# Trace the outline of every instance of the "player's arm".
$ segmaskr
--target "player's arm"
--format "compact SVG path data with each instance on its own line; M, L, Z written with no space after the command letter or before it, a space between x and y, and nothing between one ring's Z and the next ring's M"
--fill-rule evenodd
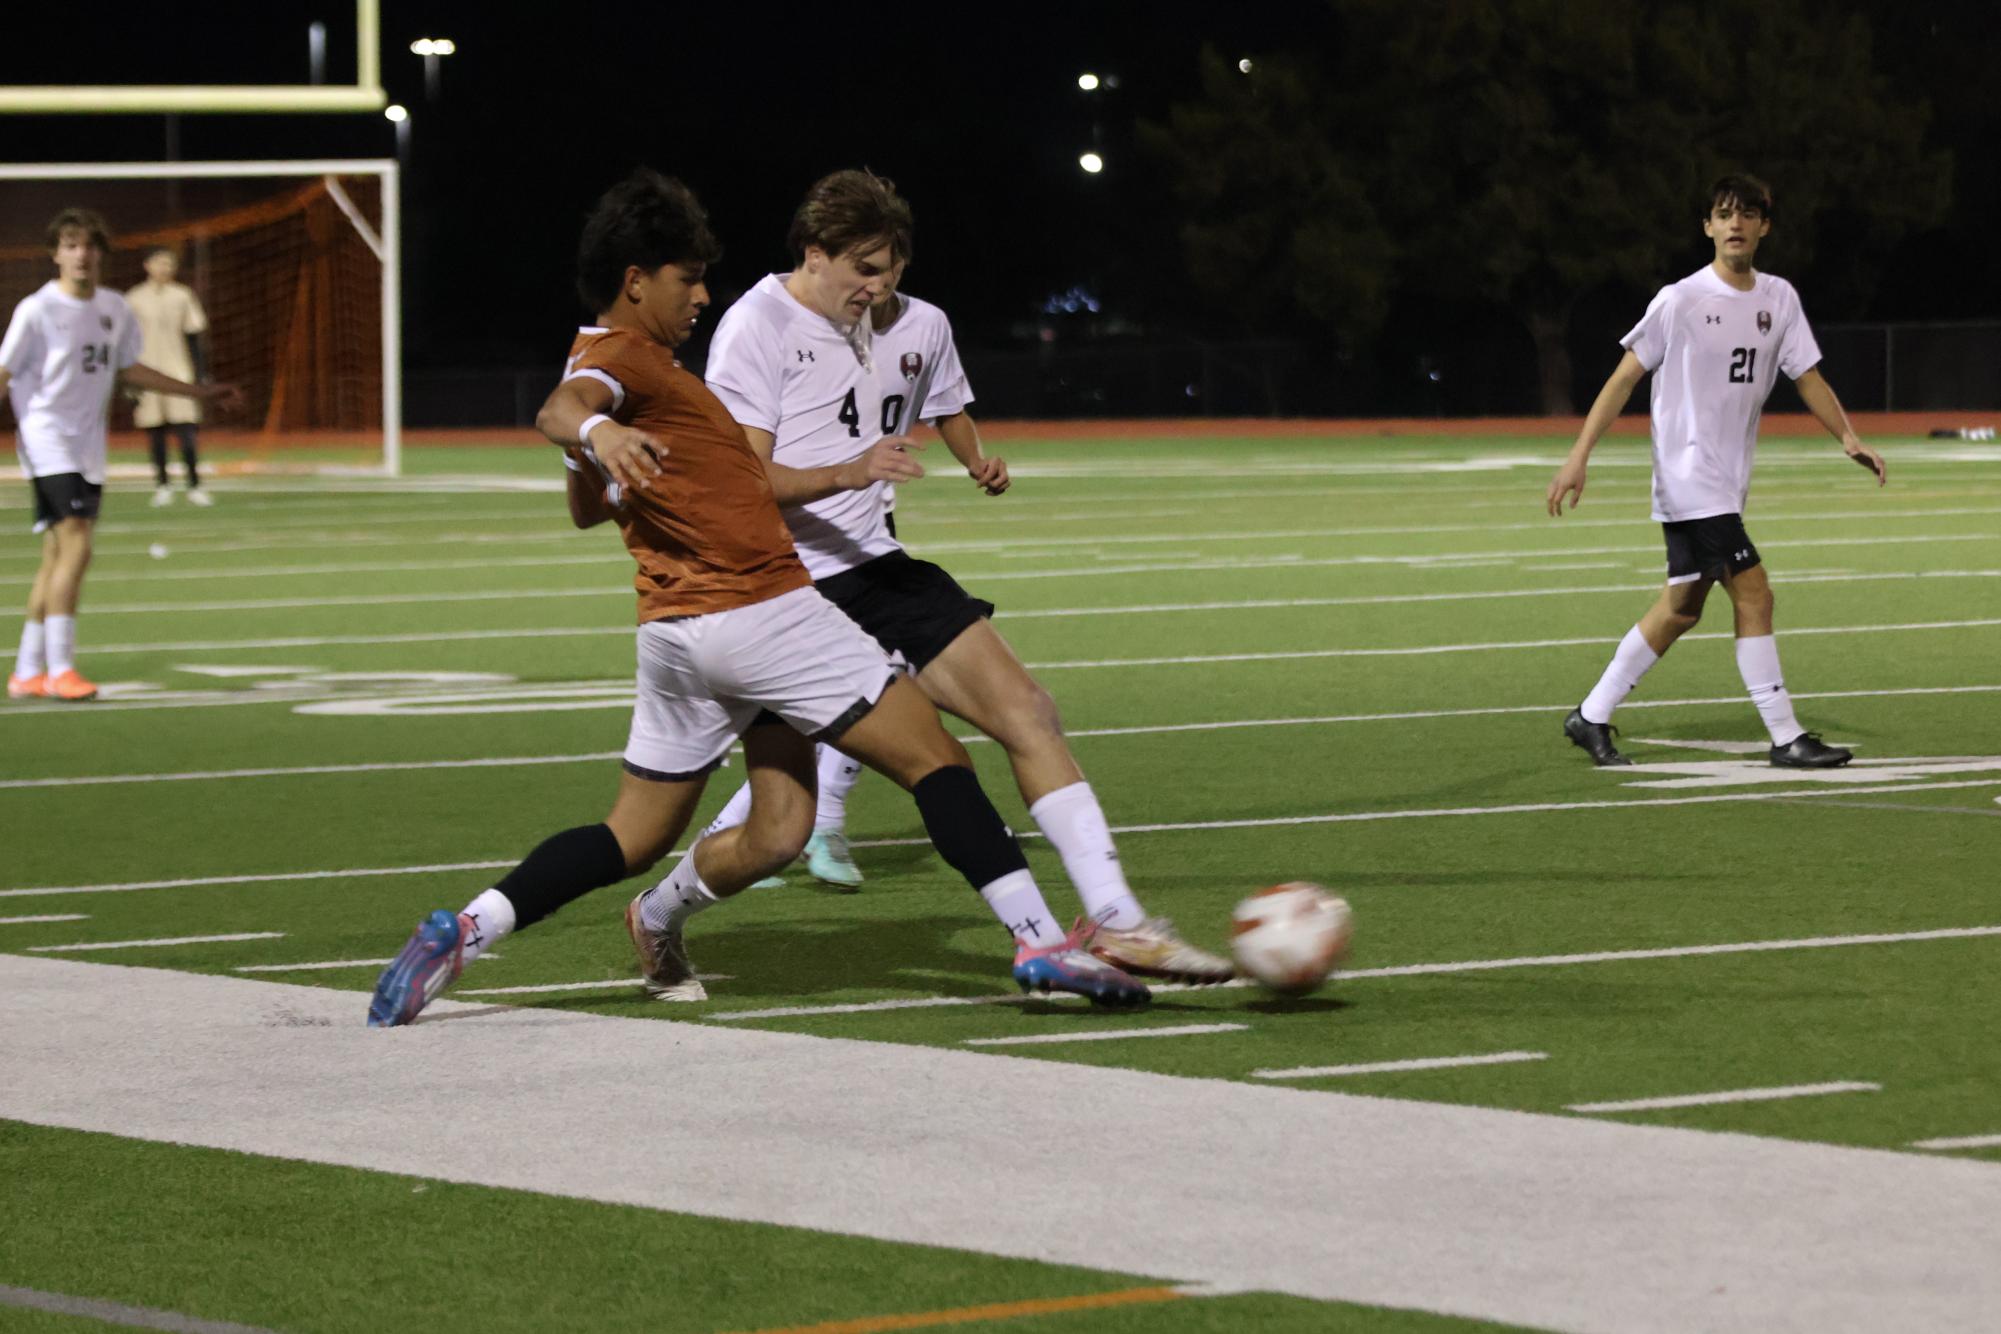
M1854 431L1848 417L1832 388L1815 366L1795 379L1795 385L1803 401L1813 415L1842 446L1847 456L1876 475L1880 487L1886 483L1886 465L1880 454L1863 443Z
M662 472L659 460L669 453L667 445L653 435L618 423L608 415L615 404L612 387L590 376L575 376L560 383L545 401L536 416L536 428L554 444L595 461L616 484L629 488L643 487Z
M1567 458L1550 483L1546 498L1548 512L1553 516L1561 516L1564 496L1570 496L1570 508L1574 509L1584 490L1588 459L1595 446L1623 410L1633 391L1648 372L1633 351L1628 349L1600 391L1587 415Z
M566 498L570 516L575 527L585 530L615 518L615 507L605 487L602 475L595 464L573 451L564 450L563 458L567 473Z
M1004 458L985 454L976 425L968 411L963 410L933 423L953 455L966 469L969 476L990 496L1002 495L1012 483Z
M233 384L195 384L180 380L139 363L134 363L119 370L119 382L121 386L173 396L191 398L206 402L213 401L225 409L233 409L242 403L242 394Z
M880 439L864 453L841 464L799 470L773 461L774 437L769 430L739 424L749 444L762 461L779 505L784 506L802 505L843 491L863 489L879 481L898 483L923 477L924 471L910 451L926 448L925 443L905 436L890 436Z
M11 382L11 371L0 365L0 397L5 395Z

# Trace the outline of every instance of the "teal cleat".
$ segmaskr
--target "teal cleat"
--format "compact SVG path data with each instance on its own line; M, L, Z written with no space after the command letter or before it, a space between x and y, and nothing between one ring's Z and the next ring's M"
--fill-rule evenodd
M847 839L841 830L815 830L805 847L806 869L814 878L848 892L854 892L863 882L863 874L854 863Z

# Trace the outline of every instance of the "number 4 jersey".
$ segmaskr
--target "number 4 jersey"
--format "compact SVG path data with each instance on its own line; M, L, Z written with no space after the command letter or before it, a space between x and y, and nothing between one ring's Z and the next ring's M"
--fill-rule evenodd
M1708 266L1658 292L1639 324L1620 341L1652 375L1653 519L1670 523L1744 511L1761 412L1778 372L1796 380L1819 363L1821 355L1794 288L1783 278L1757 272L1752 290L1740 292Z
M801 469L838 465L857 457L885 435L907 431L920 414L925 421L961 410L970 399L952 342L949 324L935 307L911 300L892 329L874 337L866 326L850 332L802 304L785 289L786 274L771 274L759 282L723 315L712 342L704 378L739 424L772 433L776 462ZM901 548L887 530L888 487L880 483L783 510L799 553L816 581ZM913 319L922 309L938 318Z
M52 280L17 305L0 346L0 365L10 373L9 395L18 424L18 454L25 476L38 477L80 472L86 481L101 485L104 480L108 407L118 371L138 362L143 336L124 297L100 286L90 298L71 298Z

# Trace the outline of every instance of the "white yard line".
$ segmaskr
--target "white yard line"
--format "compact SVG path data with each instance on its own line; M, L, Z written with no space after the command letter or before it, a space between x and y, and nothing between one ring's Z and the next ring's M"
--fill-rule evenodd
M554 765L618 759L622 752L611 751L564 755L428 761L399 761L330 765L282 766L202 771L186 771L152 774L122 774L0 781L0 790L11 789L219 780L289 776L346 775L369 773Z
M1248 1030L1249 1025L1241 1023L1215 1023L1129 1029L1082 1031L986 1038L964 1039L962 1045L980 1047L1005 1047L1199 1035Z
M115 941L85 942L68 944L29 946L25 948L31 953L88 952L102 950L163 947L204 943L223 943L284 938L285 932L252 932Z
M231 971L252 974L336 970L366 967L383 967L393 962L393 958L372 958L343 960L235 966ZM480 954L473 962L496 961L503 957L498 954Z
M275 1334L266 1328L192 1317L175 1311L128 1305L74 1295L0 1284L0 1307L43 1311L59 1316L88 1320L96 1324L165 1331L175 1334Z
M0 925L13 925L88 920L89 914L48 914L20 916L0 917Z
M1911 932L1757 941L1692 946L1430 963L1340 971L1337 981L1538 967L1553 967L1685 957L1783 951L2001 936L2001 925ZM936 1008L1026 1003L1023 996L1003 993L977 996L934 996L880 1001L782 1007L705 1013L702 1018L726 1022ZM1191 989L1186 987L1154 987L1155 991ZM1251 985L1240 980L1223 986L1242 987Z
M205 886L307 881L397 875L441 873L504 868L518 864L518 859L405 866L200 877L42 889L22 889L0 890L0 898L55 894L144 891Z
M1777 1100L1848 1093L1881 1091L1880 1083L1857 1081L1841 1081L1806 1085L1756 1088L1609 1102L1570 1104L1565 1110L1587 1114L1601 1114Z
M566 983L481 988L455 988L451 994L455 996L487 996L561 993L591 991L640 991L646 984L643 978L628 978ZM709 982L734 980L733 975L698 972L695 976L698 981Z
M1945 1151L1971 1149L2001 1148L2001 1134L1932 1139L1912 1142L1909 1147L1930 1151Z
M1250 1071L1251 1077L1268 1080L1309 1079L1506 1064L1546 1060L1548 1055L1544 1052L1509 1051L1478 1055L1398 1060L1340 1065Z
M0 955L0 1117L49 1126L1016 1258L1590 1334L1776 1334L1985 1328L2001 1301L1991 1222L2001 1214L2001 1168L1971 1156L1931 1156L1145 1072L910 1044L872 1043L526 1008L493 1013L441 1000L431 1022L389 1031L363 1028L349 991ZM1001 1207L1021 1189L1013 1144L1060 1145L1066 1159L1174 1163L1120 1182L1120 1204L1138 1227L1051 1227L1045 1212ZM1007 1136L995 1139L994 1108L1007 1108ZM661 1134L701 1109L691 1133Z

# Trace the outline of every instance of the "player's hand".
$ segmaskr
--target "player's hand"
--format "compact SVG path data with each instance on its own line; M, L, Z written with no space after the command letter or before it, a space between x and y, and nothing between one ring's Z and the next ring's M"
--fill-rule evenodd
M229 383L201 385L201 399L205 402L212 402L223 412L232 413L242 408L244 401L244 397L239 387Z
M1885 485L1887 480L1886 463L1878 452L1857 440L1843 447L1847 456L1858 464L1872 471L1876 476L1879 487Z
M601 466L618 485L628 490L640 489L659 476L663 469L662 461L670 452L665 444L650 434L615 422L603 422L592 429L589 447Z
M878 441L866 452L843 466L840 476L845 489L861 489L878 482L900 483L924 477L924 470L913 454L926 448L926 442L905 436L887 436Z
M1002 495L1011 485L1011 479L1004 459L997 456L987 456L978 463L968 467L967 472L974 482L989 496Z
M1549 514L1553 517L1560 517L1563 511L1563 500L1567 494L1570 499L1569 508L1574 509L1581 498L1586 483L1586 465L1582 460L1567 459L1554 476L1549 486L1546 499Z

